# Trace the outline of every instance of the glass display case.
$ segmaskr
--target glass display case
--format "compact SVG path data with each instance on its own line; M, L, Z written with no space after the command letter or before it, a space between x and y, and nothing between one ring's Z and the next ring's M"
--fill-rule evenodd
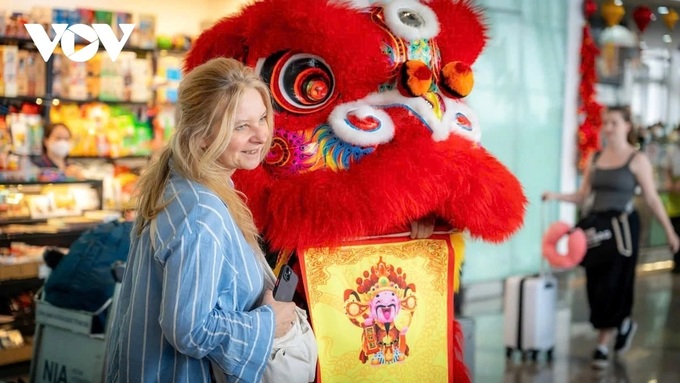
M102 181L94 180L90 181L36 182L0 182L0 226L13 223L35 223L51 219L82 216L86 211L98 210L102 209Z

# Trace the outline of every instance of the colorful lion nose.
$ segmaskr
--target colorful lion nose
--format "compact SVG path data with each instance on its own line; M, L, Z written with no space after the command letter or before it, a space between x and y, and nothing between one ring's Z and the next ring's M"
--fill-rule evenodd
M456 97L466 97L472 90L474 83L474 78L472 70L468 64L457 61L447 63L442 69L441 74L442 79L440 85L447 92Z
M417 60L408 60L403 63L401 68L400 89L406 95L413 97L418 97L424 95L429 91L433 81L433 74L429 67L424 62Z

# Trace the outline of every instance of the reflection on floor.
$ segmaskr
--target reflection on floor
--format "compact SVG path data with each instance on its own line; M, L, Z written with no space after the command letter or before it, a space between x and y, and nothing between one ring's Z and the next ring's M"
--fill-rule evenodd
M499 288L490 287L496 298L464 302L463 314L475 320L474 373L476 383L596 383L680 383L680 275L672 276L669 272L668 252L664 250L658 254L650 253L644 254L645 265L639 266L634 315L639 327L631 348L621 360L611 363L608 369L598 372L590 368L590 358L596 342L596 335L588 321L588 313L585 297L583 274L581 270L558 274L559 288L556 347L553 363L548 363L544 360L522 363L517 354L513 361L506 361L503 340L503 324L502 301ZM29 366L28 362L8 367L0 367L0 383L26 382Z
M522 363L518 355L512 360L506 361L503 343L503 316L500 309L490 311L488 302L482 309L474 307L476 303L465 304L463 311L465 315L474 318L476 343L475 360L475 382L534 383L590 382L661 383L680 382L680 276L671 274L666 268L655 271L646 271L639 269L633 318L638 322L639 327L630 350L618 360L613 360L605 371L594 371L590 366L590 359L596 343L596 334L589 324L583 273L580 269L560 277L560 290L558 306L556 346L554 360L551 364L543 360Z

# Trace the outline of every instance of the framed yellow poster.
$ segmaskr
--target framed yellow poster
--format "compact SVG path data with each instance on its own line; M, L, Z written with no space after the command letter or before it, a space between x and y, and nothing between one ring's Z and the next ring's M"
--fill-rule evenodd
M348 243L335 249L321 248L298 252L312 324L317 338L319 353L319 372L316 380L324 383L345 382L454 382L454 319L453 300L456 250L454 245L458 234L436 234L427 239L412 240L407 236L374 238Z

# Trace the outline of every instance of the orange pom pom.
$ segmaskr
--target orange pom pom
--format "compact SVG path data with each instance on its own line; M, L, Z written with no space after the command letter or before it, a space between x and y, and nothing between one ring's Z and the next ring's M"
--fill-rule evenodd
M441 69L442 79L442 88L454 96L459 97L465 97L471 92L474 85L474 78L472 70L469 65L458 61L448 63Z
M431 70L424 62L417 60L408 60L403 65L401 69L401 84L408 94L415 97L423 95L429 91L432 84L432 79L433 75Z

